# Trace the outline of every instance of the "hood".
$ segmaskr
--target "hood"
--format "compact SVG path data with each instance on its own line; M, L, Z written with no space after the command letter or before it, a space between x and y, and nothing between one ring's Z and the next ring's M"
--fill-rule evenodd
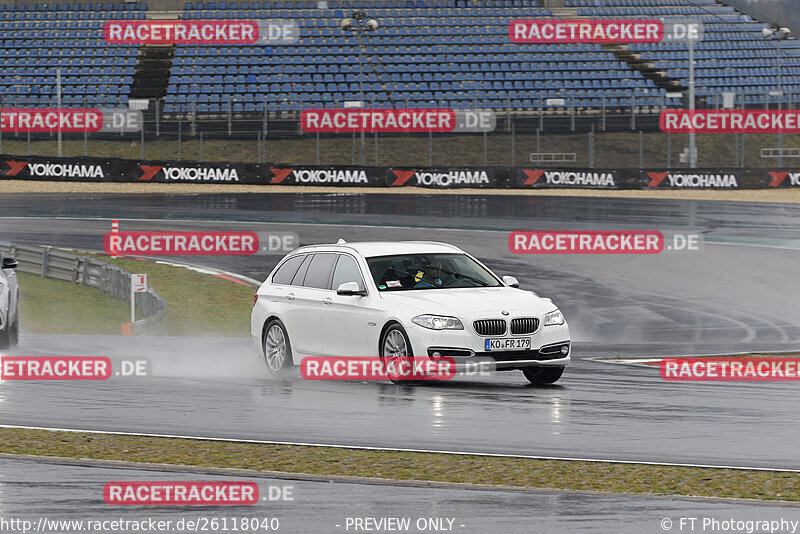
M460 317L476 317L490 315L499 315L501 311L508 311L513 316L541 316L557 308L550 299L540 297L529 291L506 287L495 288L462 288L415 290L380 293L380 297L386 301L411 307L417 309L420 313L446 315Z

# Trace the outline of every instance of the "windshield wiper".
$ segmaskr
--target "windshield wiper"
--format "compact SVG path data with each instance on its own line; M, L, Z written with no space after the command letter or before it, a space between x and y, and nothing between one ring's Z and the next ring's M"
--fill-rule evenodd
M474 277L461 273L449 271L443 271L442 272L461 278L465 278L478 284L482 287L487 287L490 285L484 281Z

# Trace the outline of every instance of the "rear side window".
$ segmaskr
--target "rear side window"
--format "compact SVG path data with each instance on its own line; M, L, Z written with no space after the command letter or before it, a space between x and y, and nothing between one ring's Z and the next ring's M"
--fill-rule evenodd
M287 260L281 265L272 277L272 284L290 285L291 281L298 269L298 268L306 256L304 255L298 255Z
M312 259L305 277L304 286L308 287L324 289L329 289L332 268L337 258L337 254L329 253L317 253Z
M305 259L301 265L292 279L291 285L296 286L302 286L304 282L305 277L314 254L310 254L305 257Z

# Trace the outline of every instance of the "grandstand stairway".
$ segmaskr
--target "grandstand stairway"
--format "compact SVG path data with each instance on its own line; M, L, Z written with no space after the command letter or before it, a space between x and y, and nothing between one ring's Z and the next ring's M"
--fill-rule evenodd
M170 76L175 50L175 45L142 45L139 50L129 98L140 99L163 99L167 94L170 80ZM147 13L147 19L170 20L180 18L180 12L172 11L165 11L159 12L153 11Z
M561 0L561 6L555 4L555 0L553 2L549 3L551 13L554 17L567 19L568 18L580 18L578 14L578 9L571 7L565 7L563 0Z
M176 45L142 45L139 51L129 97L136 99L160 99L166 97L170 79L170 73Z
M684 89L679 80L670 78L667 72L662 69L658 69L653 62L644 61L641 54L630 50L630 47L626 44L603 44L602 47L606 50L614 54L617 59L626 63L632 69L639 71L645 79L652 81L658 87L670 91L674 91Z
M625 63L632 69L639 71L645 79L651 80L657 87L670 91L674 91L682 88L679 80L671 79L663 69L658 69L653 62L644 61L641 54L630 50L630 46L623 44L603 44L603 49L614 54L617 59ZM551 6L550 10L554 17L563 19L578 18L583 17L577 8L571 7L555 7L554 0L550 0L546 5ZM564 6L563 0L560 6Z

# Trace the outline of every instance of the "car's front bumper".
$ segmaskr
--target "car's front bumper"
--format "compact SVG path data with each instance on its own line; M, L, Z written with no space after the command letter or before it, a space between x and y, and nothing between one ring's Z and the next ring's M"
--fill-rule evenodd
M426 358L436 361L433 353L438 353L443 357L448 357L454 360L458 370L474 369L477 364L492 370L510 370L536 366L561 367L568 365L571 361L571 346L568 324L552 326L541 326L534 334L515 336L499 336L505 338L518 338L531 337L531 349L523 351L503 351L489 352L485 351L485 340L493 336L480 336L469 330L447 330L435 331L414 325L406 328L410 340L415 358ZM566 355L560 350L562 346L566 347Z

